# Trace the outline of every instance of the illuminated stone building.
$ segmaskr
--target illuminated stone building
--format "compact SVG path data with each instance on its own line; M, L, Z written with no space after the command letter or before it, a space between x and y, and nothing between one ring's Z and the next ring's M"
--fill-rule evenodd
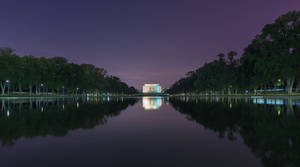
M145 93L161 93L162 92L162 88L160 84L145 84L144 83L142 92Z

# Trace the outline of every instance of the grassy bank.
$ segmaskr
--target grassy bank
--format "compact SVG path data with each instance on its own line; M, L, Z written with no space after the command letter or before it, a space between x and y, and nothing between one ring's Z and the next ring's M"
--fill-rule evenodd
M0 98L3 97L74 97L71 95L62 95L56 94L58 95L54 94L49 94L47 95L43 94L37 95L39 94L31 94L33 95L25 94L6 94L2 95L1 93Z
M0 98L32 98L67 98L82 97L86 97L88 96L87 95L79 94L75 95L69 94L31 94L33 95L27 94L6 94L2 95L1 93ZM99 94L98 96L94 95L90 95L87 97L106 97L108 96L113 97L131 97L136 95L126 94L112 94L106 95L102 94L102 95Z
M285 93L279 94L275 94L277 93L271 94L273 93L267 94L258 93L254 94L204 94L188 93L185 93L181 94L172 94L169 96L174 97L184 97L182 96L189 97L220 97L248 97L255 96L272 97L270 96L277 97L275 96L282 97L290 97L288 96L295 97L300 97L300 93L284 94Z

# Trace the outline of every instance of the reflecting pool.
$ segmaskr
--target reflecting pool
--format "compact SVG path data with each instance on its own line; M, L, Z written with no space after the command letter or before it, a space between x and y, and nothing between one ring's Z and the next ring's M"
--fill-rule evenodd
M280 98L192 98L141 97L143 98L116 98L82 99L18 99L8 100L0 99L0 158L1 166L7 167L22 166L102 166L108 167L123 166L156 167L160 166L181 167L211 166L234 167L292 167L300 166L300 99ZM155 112L143 112L146 110L155 110Z

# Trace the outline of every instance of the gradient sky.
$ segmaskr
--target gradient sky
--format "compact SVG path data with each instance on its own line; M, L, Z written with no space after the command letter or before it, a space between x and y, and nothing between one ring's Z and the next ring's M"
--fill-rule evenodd
M75 63L88 63L104 68L111 74L119 77L130 85L140 88L145 83L160 83L166 88L189 71L193 70L214 59L219 52L228 52L233 49L240 53L246 47L256 34L260 33L263 26L268 23L272 23L277 17L291 10L300 10L300 0L93 0L51 0L47 1L39 0L0 0L0 47L13 47L20 55L29 54L38 57L42 56L47 57L62 56Z

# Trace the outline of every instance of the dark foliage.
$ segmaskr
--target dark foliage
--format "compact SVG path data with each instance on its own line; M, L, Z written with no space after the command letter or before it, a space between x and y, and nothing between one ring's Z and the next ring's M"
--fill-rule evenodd
M189 75L173 84L169 90L169 93L213 93L227 93L238 92L243 93L247 90L248 93L251 89L254 93L258 88L263 90L281 87L285 89L286 93L291 94L294 87L300 87L300 68L299 64L300 60L300 11L292 11L277 18L273 24L269 24L264 27L261 34L256 36L248 47L244 49L244 52L238 60L233 57L238 56L236 52L232 51L228 53L226 61L224 53L218 55L219 59L206 64L198 69L189 73Z

